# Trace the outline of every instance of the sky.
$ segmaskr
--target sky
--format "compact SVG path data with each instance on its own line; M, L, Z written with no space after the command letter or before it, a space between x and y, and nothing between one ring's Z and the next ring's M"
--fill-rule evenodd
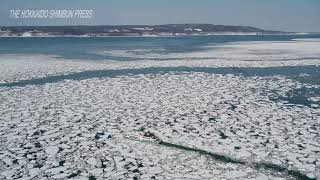
M240 25L251 26L268 30L278 30L296 32L320 32L320 0L22 0L1 0L0 11L0 26L31 25L113 25L136 24L152 25L159 24L192 23L205 23L227 25ZM69 10L82 9L84 10L89 9L93 10L93 17L89 19L16 19L10 18L10 10L19 10L34 9L64 9Z

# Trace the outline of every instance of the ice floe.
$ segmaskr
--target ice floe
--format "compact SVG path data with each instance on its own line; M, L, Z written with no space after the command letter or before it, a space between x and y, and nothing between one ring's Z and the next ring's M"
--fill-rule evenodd
M100 76L83 79L64 79L50 83L34 84L27 84L23 86L0 86L0 179L40 179L45 178L56 179L261 179L320 178L320 157L319 121L320 117L318 84L304 83L284 75L246 76L239 74L220 74L197 71L172 71L164 72L133 74L128 73L112 77ZM218 59L188 59L189 55L181 56L184 60L165 60L161 61L143 60L122 62L118 61L102 61L66 60L51 56L28 56L8 55L0 57L0 76L3 84L11 82L44 77L50 77L78 72L101 70L135 69L151 67L265 67L307 65L319 65L319 59L310 57L318 57L317 42L308 42L263 42L252 44L227 44L217 48ZM295 102L291 99L294 92L299 92L298 101L307 101L312 105ZM311 78L311 73L301 73L296 78ZM294 61L287 58L299 58ZM200 58L205 56L195 54ZM229 53L228 48L235 54Z
M278 172L271 169L257 168L255 164L271 163L289 170L306 173L310 176L319 177L319 140L318 127L320 114L319 109L303 106L292 106L271 99L272 92L284 93L296 87L301 83L280 76L270 77L247 77L190 72L192 73L172 73L148 75L125 76L110 78L96 78L77 81L64 81L48 85L9 88L1 87L0 93L3 100L1 104L1 169L1 177L6 178L32 177L77 178L93 176L100 179L139 178L143 179L155 177L169 179L204 178L248 178L283 178L294 177L284 171Z

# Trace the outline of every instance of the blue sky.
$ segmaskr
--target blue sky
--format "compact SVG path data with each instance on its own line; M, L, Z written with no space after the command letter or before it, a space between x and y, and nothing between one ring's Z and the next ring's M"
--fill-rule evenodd
M157 24L180 23L206 23L230 25L247 25L270 30L278 30L308 32L320 32L320 0L53 0L1 0L0 11L0 25L76 25L80 24L97 25L120 24ZM92 9L94 12L94 17L88 20L70 19L64 20L58 19L27 19L9 19L9 11L12 9Z

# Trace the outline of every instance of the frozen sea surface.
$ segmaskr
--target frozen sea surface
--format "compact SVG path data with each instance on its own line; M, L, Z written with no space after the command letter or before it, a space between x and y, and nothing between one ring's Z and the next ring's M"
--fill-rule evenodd
M167 42L175 48L174 52L166 52L158 46L152 50L145 50L158 39L148 39L142 51L143 42L123 39L114 43L120 47L117 51L101 50L99 46L94 53L110 53L103 58L114 56L128 59L128 61L114 59L98 60L77 57L67 58L62 54L43 53L35 51L38 55L24 52L5 54L0 55L0 179L91 179L95 178L100 179L313 179L320 178L320 138L319 134L320 112L319 72L320 68L320 41L304 39L292 41L288 36L278 39L249 39L251 42L220 42L209 40L185 40L191 46L189 50L179 46L181 39L172 39ZM138 50L125 49L124 42L134 45L139 45ZM74 46L80 46L76 42L70 43ZM166 41L158 38L162 44Z

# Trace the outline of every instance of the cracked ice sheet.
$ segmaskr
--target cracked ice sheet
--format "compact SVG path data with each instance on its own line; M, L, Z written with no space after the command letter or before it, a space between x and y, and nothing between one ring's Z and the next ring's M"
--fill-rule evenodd
M319 124L320 110L301 106L289 106L283 103L269 100L269 96L275 91L281 94L301 85L297 82L279 76L270 78L255 77L247 78L229 75L219 75L202 73L126 76L76 81L64 81L52 84L11 88L0 88L1 105L0 110L0 140L1 178L40 177L64 178L73 175L77 178L91 176L113 179L133 177L150 178L154 176L164 179L209 178L246 179L267 178L290 178L283 174L268 172L241 165L221 162L200 154L158 145L154 143L139 142L127 139L125 135L141 131L150 131L164 141L198 148L251 162L268 162L299 170L310 176L319 177L320 167L319 150Z
M150 67L175 67L179 66L200 67L266 67L312 65L320 65L320 53L319 51L320 41L285 41L283 42L256 42L234 43L222 45L209 46L209 50L192 52L193 53L168 54L172 60L166 60L166 56L160 53L155 57L159 56L161 61L146 60L152 58L152 54L148 54L140 60L134 61L113 61L109 60L101 61L93 61L77 59L62 59L61 57L44 55L0 55L0 83L12 82L22 80L45 77L55 75L67 74L84 71L95 70L126 69L134 69ZM118 51L114 56L122 56ZM133 56L124 52L124 56ZM209 59L200 59L205 57Z

